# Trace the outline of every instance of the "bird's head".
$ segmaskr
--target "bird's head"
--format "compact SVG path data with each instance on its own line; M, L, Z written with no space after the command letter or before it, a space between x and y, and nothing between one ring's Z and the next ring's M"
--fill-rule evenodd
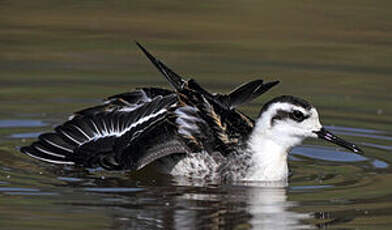
M348 142L336 136L324 128L319 121L319 115L316 109L308 102L300 98L292 96L279 96L266 103L261 110L256 122L254 131L257 137L267 138L280 144L285 147L290 148L301 143L305 139L308 137L318 138L326 140L333 143L357 153L362 152L358 146Z

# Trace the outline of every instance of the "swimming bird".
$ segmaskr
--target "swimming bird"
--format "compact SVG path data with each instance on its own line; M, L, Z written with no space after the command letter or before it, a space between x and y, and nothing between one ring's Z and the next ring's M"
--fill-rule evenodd
M242 85L227 94L211 93L204 89L193 79L186 80L148 52L143 46L137 43L141 50L168 81L173 89L151 88L141 88L109 97L103 104L82 110L73 114L68 121L56 127L54 131L40 135L37 141L28 146L21 148L21 152L39 160L57 164L70 165L91 168L102 168L108 170L140 170L149 164L168 174L209 179L240 180L275 181L286 181L289 173L287 159L289 151L308 137L324 139L357 153L362 152L359 147L336 136L327 130L320 124L318 112L314 106L305 100L294 96L285 95L277 97L263 105L257 118L253 120L236 108L253 100L279 83L279 81L264 82L263 80L255 80Z

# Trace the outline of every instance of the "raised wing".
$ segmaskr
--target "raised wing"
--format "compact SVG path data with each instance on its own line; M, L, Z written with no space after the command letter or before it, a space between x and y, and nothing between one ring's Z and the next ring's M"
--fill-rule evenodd
M279 81L275 81L264 83L263 80L255 80L243 84L238 87L232 91L227 95L221 95L217 94L216 96L217 100L224 101L225 104L231 109L233 109L239 106L247 103L255 99L276 85L279 84Z
M165 89L157 88L141 88L134 91L118 94L107 98L102 105L92 107L75 112L71 119L75 117L92 116L103 112L120 111L125 111L130 112L139 108L146 103L148 103L158 97L163 97L167 96L171 94L176 95L173 91Z
M217 151L224 155L231 154L243 138L245 139L251 133L254 123L251 119L239 112L234 110L228 110L222 107L213 100L208 100L203 94L190 90L183 90L178 93L180 100L189 106L183 108L189 107L193 111L188 111L194 118L190 120L196 121L200 120L204 122L205 126L203 124L195 125L186 125L191 127L197 127L203 130L201 134L208 134L200 137L193 131L198 129L192 128L191 134L188 139L194 138L197 145L195 146L202 146L201 150L205 148L208 152ZM180 129L178 133L182 133Z
M135 110L129 111L115 110L96 113L92 116L87 114L82 116L77 116L73 119L56 128L54 133L47 133L43 134L39 137L39 141L35 142L30 146L24 147L20 150L24 153L40 160L58 164L79 165L87 167L101 167L114 170L125 169L139 169L154 160L175 153L190 151L183 143L181 138L175 135L177 128L170 123L171 117L176 118L173 112L176 108L178 100L176 94L170 94L166 96L157 96L150 102L145 103Z
M183 85L186 81L180 76L173 71L168 67L162 63L159 59L156 58L147 51L140 43L136 42L136 43L143 52L154 65L165 77L172 86L174 89L179 90L183 87Z
M227 95L220 95L222 94L213 95L201 87L194 79L186 80L172 70L168 67L161 61L155 57L144 48L140 43L136 42L136 43L143 52L153 64L165 77L172 86L176 91L180 91L186 88L197 91L205 97L210 100L214 100L214 103L222 107L229 109L233 109L243 104L247 103L256 98L270 89L279 83L279 81L275 81L264 83L263 80L258 80L252 81L242 85L231 92Z

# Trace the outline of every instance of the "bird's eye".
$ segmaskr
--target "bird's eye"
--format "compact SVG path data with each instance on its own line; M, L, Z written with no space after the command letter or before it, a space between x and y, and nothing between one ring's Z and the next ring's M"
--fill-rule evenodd
M304 114L300 111L299 110L295 110L290 113L290 118L292 118L294 120L299 121L303 121L305 118Z

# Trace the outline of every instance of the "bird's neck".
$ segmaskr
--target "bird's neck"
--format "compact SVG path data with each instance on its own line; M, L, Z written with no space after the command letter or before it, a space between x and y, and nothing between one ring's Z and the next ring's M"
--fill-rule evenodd
M296 141L286 141L284 137L280 138L276 138L276 136L268 132L256 132L254 131L249 138L248 143L248 150L251 155L251 162L246 174L245 180L272 181L286 181L288 176L288 163L287 161L288 153L293 146L294 146Z

